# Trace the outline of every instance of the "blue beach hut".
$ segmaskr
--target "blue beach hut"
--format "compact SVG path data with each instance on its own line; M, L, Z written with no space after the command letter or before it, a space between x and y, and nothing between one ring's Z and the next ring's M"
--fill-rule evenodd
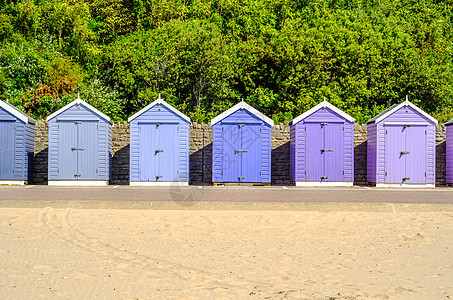
M275 124L272 120L246 103L242 101L210 121L213 131L213 156L212 179L214 184L221 183L239 183L244 182L258 184L270 184L271 180L271 127Z
M128 119L130 123L130 185L164 186L181 185L183 186L188 185L189 179L190 124L190 118L182 113L162 99L159 94L158 99L148 105Z
M32 177L34 150L34 141L36 121L23 112L19 110L10 104L0 100L0 184L16 184L23 185L26 181L30 181Z
M49 126L49 144L48 173L49 185L107 185L110 178L111 170L112 134L112 124L109 117L104 114L79 98L54 113L47 118Z

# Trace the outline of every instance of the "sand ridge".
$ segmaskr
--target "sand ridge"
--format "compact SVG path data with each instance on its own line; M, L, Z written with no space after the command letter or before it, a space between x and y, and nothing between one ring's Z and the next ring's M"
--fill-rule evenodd
M419 212L315 211L171 210L136 210L53 208L0 208L0 295L5 299L201 299L379 299L453 299L453 212L424 211Z

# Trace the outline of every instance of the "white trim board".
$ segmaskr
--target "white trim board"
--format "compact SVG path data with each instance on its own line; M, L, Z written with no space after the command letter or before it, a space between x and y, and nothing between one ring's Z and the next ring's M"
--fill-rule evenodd
M69 181L48 181L48 185L51 186L106 186L108 185L108 181L81 181L83 180L77 181L79 180L75 181L67 180Z
M355 118L352 117L348 114L339 109L335 106L328 102L328 101L325 100L303 113L291 121L289 123L290 126L296 124L317 111L322 108L328 108L330 109L342 117L351 122L355 122Z
M212 126L240 109L244 109L248 111L263 121L271 126L275 126L273 120L269 118L248 104L243 101L242 101L232 107L219 115L211 120L211 126Z
M353 182L328 182L324 181L320 182L303 182L297 181L299 182L294 182L296 187L317 187L321 186L332 187L351 187L353 186Z
M406 99L405 101L396 106L392 109L381 116L375 120L374 119L374 123L377 123L381 121L389 116L404 106L408 106L412 108L436 124L438 124L438 121L434 118Z
M422 184L412 183L414 184L408 183L403 184L395 183L376 183L376 187L379 188L435 188L435 184Z
M0 185L24 185L25 183L24 181L16 180L18 181L14 180L0 180Z
M139 182L131 181L130 184L130 186L148 186L152 187L165 186L187 186L189 185L188 182L157 182L159 181L151 182Z
M47 121L54 118L55 117L68 109L73 106L77 104L83 105L84 106L106 120L110 123L112 123L109 117L98 110L89 104L79 98L76 99L62 108L58 110L46 118Z
M26 114L18 109L7 103L1 100L0 101L0 107L7 111L9 113L16 117L22 121L27 124L29 123L35 125L36 125L36 120L35 120L31 118Z
M128 118L128 122L130 122L141 115L142 114L147 111L154 106L158 104L160 104L164 106L185 120L190 123L192 123L191 122L190 118L181 112L171 105L164 101L164 99L162 99L159 93L159 98L148 105L135 114Z

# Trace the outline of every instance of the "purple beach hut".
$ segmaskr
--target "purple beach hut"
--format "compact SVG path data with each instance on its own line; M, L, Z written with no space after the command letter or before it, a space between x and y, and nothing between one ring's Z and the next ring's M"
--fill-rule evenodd
M367 122L368 135L367 148L367 180L379 187L435 187L435 144L437 120L432 117L406 99L403 103L393 105Z
M446 127L446 183L448 184L452 184L453 182L453 125L453 119L444 124Z
M355 119L328 102L324 101L297 117L289 123L290 129L290 172L292 180L296 186L352 186L354 178L354 123Z
M23 185L26 181L30 181L32 177L34 150L34 141L36 121L20 110L8 103L0 100L0 184L6 184Z
M163 100L159 93L159 98L142 109L127 120L130 122L130 185L161 186L187 186L189 181L189 162L190 140L190 118Z
M271 127L275 124L272 120L246 103L242 101L234 106L213 119L212 118L211 124L213 131L213 155L212 180L214 184L221 183L240 183L244 182L258 184L270 184L271 180Z

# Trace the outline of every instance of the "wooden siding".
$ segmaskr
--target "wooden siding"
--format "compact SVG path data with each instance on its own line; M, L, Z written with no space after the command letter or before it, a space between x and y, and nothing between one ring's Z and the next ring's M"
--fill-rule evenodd
M35 125L31 124L26 124L25 127L25 141L24 139L25 147L25 160L24 179L29 181L33 179L34 154L34 145L35 129Z
M16 120L15 125L15 149L14 172L14 180L25 180L25 143L25 123L19 120Z
M326 107L323 107L318 110L310 115L303 119L303 122L317 122L315 123L322 122L345 122L345 119L330 109Z
M426 178L426 183L431 184L435 184L436 182L435 170L436 166L436 160L435 162L436 154L436 125L432 125L428 126L427 131L426 144L427 150L426 155L427 153L426 170L427 175Z
M385 129L382 122L381 122L377 124L376 123L377 137L376 159L376 183L385 183Z
M225 118L218 123L213 126L213 127L220 123L234 123L238 124L243 123L255 123L264 124L264 122L256 116L244 109L235 112Z
M212 178L213 182L223 182L223 149L222 126L216 123L213 127L213 157Z
M295 149L297 141L296 138L296 133L295 126L290 126L290 180L292 181L296 181L295 170L296 172L296 168L295 161L296 163L295 156L296 154Z
M446 127L446 183L453 183L453 125L449 125L447 126Z
M344 182L354 182L354 123L345 120L344 129Z
M367 129L367 181L371 183L376 183L376 179L377 157L377 127L375 123L370 123L372 124L368 124Z
M59 126L58 121L97 121L97 134L96 138L97 142L97 174L96 178L90 178L89 180L110 180L110 166L109 147L111 153L111 145L109 145L111 138L111 130L109 122L86 107L82 104L75 104L48 121L49 125L48 176L49 180L60 180L59 171L59 164L60 166L59 155L58 142L60 138L59 135Z
M59 170L58 143L58 125L55 119L49 120L49 138L48 136L49 141L48 152L48 180L58 180Z
M187 123L179 125L179 139L178 143L179 147L178 156L178 180L182 182L189 182L189 163L190 141L190 125Z
M108 132L109 134L108 126L109 124L105 122L99 122L98 125L98 167L97 165L98 175L97 173L98 180L108 180L109 172L108 165L109 167L108 146Z
M261 148L261 182L268 183L272 182L271 181L271 126L267 124L263 124L261 127L261 135L262 135L261 139L262 143Z
M306 155L305 151L306 143L305 144L306 138L305 125L303 122L299 122L299 123L295 125L296 129L296 133L295 138L296 138L295 159L296 163L295 178L296 181L306 181Z
M130 181L138 181L140 180L139 155L139 128L137 120L133 120L130 125Z

